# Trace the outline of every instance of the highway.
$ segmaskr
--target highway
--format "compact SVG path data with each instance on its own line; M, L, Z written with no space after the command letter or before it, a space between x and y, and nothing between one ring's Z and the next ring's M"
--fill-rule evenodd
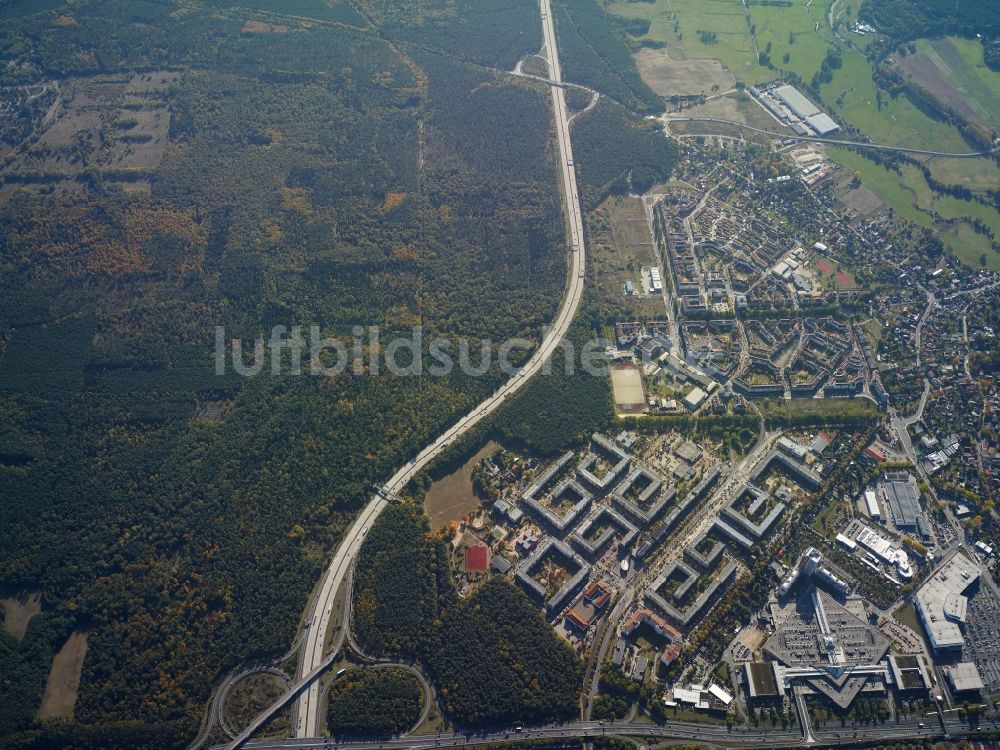
M372 748L391 750L428 750L436 748L505 743L514 740L585 740L605 736L643 738L646 746L671 740L688 740L716 746L757 749L804 746L803 730L798 726L751 729L706 723L670 721L662 725L643 723L583 721L526 728L520 733L510 729L493 729L476 732L452 732L394 737L377 737L339 741L332 738L264 739L248 743L247 747L256 750L364 750ZM946 717L944 727L923 717L854 726L832 726L812 730L813 747L904 742L920 739L931 741L943 738L945 731L953 739L965 737L974 731L965 721ZM992 720L979 722L979 731L997 732L998 722Z
M541 344L526 364L492 395L422 450L418 455L394 474L363 510L348 531L325 572L312 609L312 623L307 632L298 671L298 685L324 661L324 642L332 617L333 602L358 553L366 533L388 503L387 497L400 492L417 472L425 468L453 443L499 407L541 369L565 336L579 306L584 286L585 254L582 211L580 207L570 137L567 109L549 0L540 0L544 42L547 51L551 89L570 242L572 248L568 288L557 317ZM300 738L316 737L322 730L320 716L320 688L314 680L300 694L297 704L295 735ZM238 748L261 724L255 722L228 747Z

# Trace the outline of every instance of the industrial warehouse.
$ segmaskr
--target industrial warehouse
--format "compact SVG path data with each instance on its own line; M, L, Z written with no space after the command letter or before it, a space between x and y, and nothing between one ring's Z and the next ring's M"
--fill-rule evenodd
M752 85L748 92L779 120L790 127L797 135L826 135L839 129L839 125L796 88L782 81L778 81L758 87Z

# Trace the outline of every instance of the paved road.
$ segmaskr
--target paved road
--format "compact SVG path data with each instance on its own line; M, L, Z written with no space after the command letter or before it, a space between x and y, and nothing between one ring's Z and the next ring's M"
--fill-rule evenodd
M300 677L313 671L323 660L323 644L332 616L332 603L360 548L364 535L388 503L386 497L401 491L415 474L428 465L461 436L498 408L539 370L553 353L566 334L578 308L584 287L585 254L582 212L580 208L570 137L564 90L559 84L562 79L549 0L540 0L545 44L548 54L549 74L560 157L560 163L572 253L569 287L556 320L539 347L525 366L495 393L420 452L417 457L396 472L364 509L345 536L323 578L313 611L316 618L307 635L299 671ZM302 739L319 734L319 685L314 683L302 692L298 702L296 735Z
M433 748L504 743L512 740L563 739L591 739L603 736L624 736L644 739L647 746L668 740L688 740L718 746L756 748L802 747L803 740L801 727L748 729L700 723L672 722L660 725L589 721L527 728L521 733L508 729L417 735L338 742L330 738L300 739L265 739L247 743L254 750L297 750L335 748L339 750L367 750L371 748L383 748L387 750L429 750ZM918 738L929 740L940 739L944 733L937 723L916 717L899 723L889 721L883 724L857 726L830 726L812 730L815 747L908 741ZM952 738L962 738L972 731L965 722L956 718L945 718L945 729ZM980 723L981 730L996 731L1000 723L991 720ZM928 725L922 728L916 723L921 720Z
M957 158L975 158L989 156L993 154L992 150L959 153L934 151L864 142L833 139L820 137L791 135L761 129L739 122L721 118L701 117L678 117L667 115L660 118L667 126L671 122L711 122L729 125L785 140L810 141L861 148Z

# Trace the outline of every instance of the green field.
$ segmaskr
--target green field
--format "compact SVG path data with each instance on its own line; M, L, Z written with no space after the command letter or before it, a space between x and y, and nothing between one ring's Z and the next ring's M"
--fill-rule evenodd
M1000 254L993 250L987 237L976 233L968 224L963 223L942 233L941 238L957 257L969 266L977 268L982 267L981 259L984 255L986 262L985 267L992 270L1000 270Z
M649 33L638 39L666 43L670 56L676 59L717 59L733 74L737 81L750 84L766 81L774 77L772 72L758 64L745 12L740 0L656 0L652 2L630 2L626 0L615 0L606 7L608 11L627 18L643 18L651 21ZM714 42L702 34L714 34ZM678 33L673 32L676 19Z
M758 45L762 52L767 51L767 44L771 45L770 59L775 68L792 72L808 82L818 69L827 51L832 36L825 20L829 4L828 0L819 0L807 6L808 0L793 0L793 5L789 7L751 5L750 10ZM783 62L786 52L789 56L788 62ZM819 31L815 28L819 20ZM771 78L779 74L772 73Z
M741 0L657 0L651 1L613 0L607 9L620 16L650 20L649 33L638 39L665 43L672 59L717 59L741 82L751 84L780 78L785 70L806 81L812 80L832 44L841 50L842 67L832 71L832 81L821 86L821 105L838 119L858 129L878 143L963 153L972 150L954 126L930 118L903 95L894 98L877 88L872 79L873 67L861 50L873 40L846 30L857 14L858 0L793 0L789 7L758 5L749 0L745 10ZM862 183L898 215L926 228L934 227L935 217L966 220L940 233L943 241L960 259L976 267L984 254L988 268L998 267L1000 255L993 251L988 238L972 230L971 220L979 219L1000 238L1000 213L988 206L936 194L915 165L902 165L902 175L882 167L856 152L831 146L828 154L849 172L860 174ZM1000 122L1000 77L984 66L981 46L977 41L948 38L916 42L917 56L911 58L936 76L929 89L975 111L977 117L992 124ZM1000 168L988 159L933 158L927 163L936 179L948 184L963 184L976 191L994 188L1000 183ZM758 64L754 41L761 52L768 53L774 70ZM831 3L840 40L829 29Z
M913 207L911 195L899 184L899 176L894 172L875 163L853 150L840 147L828 147L827 154L849 172L860 173L862 184L871 190L888 206L901 216L922 226L931 227L933 222L929 215Z
M963 153L971 150L954 127L933 120L919 110L902 95L893 100L887 93L878 93L872 78L872 65L857 51L844 49L842 55L843 67L833 72L833 81L821 87L822 98L836 116L863 131L878 143Z
M993 189L1000 185L1000 169L995 162L987 158L968 159L936 157L928 162L935 176L941 181L948 184L962 184L972 190L980 190Z
M937 195L929 186L920 171L911 165L904 165L902 182L897 173L881 166L852 150L830 146L827 153L847 171L861 173L862 183L871 190L889 207L902 217L928 228L934 227L934 219L930 212L934 212L944 219L980 219L1000 238L1000 214L994 209L974 201L964 201L948 196ZM1000 254L993 251L986 236L975 233L969 223L964 222L941 233L941 239L961 260L974 267L980 267L980 256L986 254L987 268L1000 269ZM918 207L913 206L913 196L906 187L914 191Z
M948 37L941 39L921 39L916 42L918 55L924 56L950 85L952 91L941 90L936 86L924 85L947 102L952 97L959 97L966 102L978 119L990 128L1000 128L1000 76L985 65L982 44L976 40Z

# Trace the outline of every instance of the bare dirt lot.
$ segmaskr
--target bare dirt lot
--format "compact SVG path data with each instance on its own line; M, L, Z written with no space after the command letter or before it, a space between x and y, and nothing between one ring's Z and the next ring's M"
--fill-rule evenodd
M480 503L473 493L472 473L477 463L490 455L501 447L497 442L490 441L464 464L461 468L437 481L431 486L425 498L425 507L432 529L436 530L446 527L452 521L460 521L462 517L475 510Z
M647 49L636 52L635 62L643 79L651 89L661 96L689 96L695 94L710 94L714 91L727 91L733 87L736 82L731 73L717 60L672 60L665 49Z
M72 634L53 659L38 715L39 720L71 718L78 693L82 668L87 648L87 634L78 632Z
M727 91L735 85L735 81L731 73L724 68L718 60L704 59L672 60L665 49L652 49L646 48L639 51L635 56L637 67L643 79L656 93L666 97L703 94L708 95L715 91Z
M923 54L917 54L904 59L901 66L923 86L948 105L967 118L978 118L979 114L969 103L964 96L950 84L943 73L930 58Z
M3 624L6 631L19 641L24 638L30 619L41 612L41 593L34 592L0 600L3 608L4 619Z
M778 133L791 133L788 128L775 120L758 104L745 94L737 92L707 100L704 104L685 105L681 108L672 108L671 113L679 117L703 117L724 119L744 123L753 127Z

